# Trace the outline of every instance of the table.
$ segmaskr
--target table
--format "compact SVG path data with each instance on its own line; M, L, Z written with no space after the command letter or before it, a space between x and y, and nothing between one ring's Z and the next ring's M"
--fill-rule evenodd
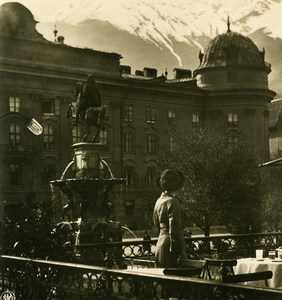
M282 288L282 260L275 260L266 258L261 260L260 260L253 258L242 258L244 259L239 259L237 260L237 264L234 268L234 273L237 274L256 272L267 271L271 271L273 272L273 276L272 278L268 280L269 287L274 288ZM247 284L257 286L264 286L265 288L265 282L263 281L255 281L253 282L249 282L245 284Z

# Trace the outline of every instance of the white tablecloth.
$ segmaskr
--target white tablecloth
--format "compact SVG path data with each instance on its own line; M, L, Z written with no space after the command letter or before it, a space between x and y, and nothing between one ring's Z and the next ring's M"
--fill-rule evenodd
M243 259L239 259L238 258L236 267L234 267L234 273L237 274L256 272L267 271L269 270L273 272L273 276L272 278L268 280L269 287L276 288L282 288L282 260L274 260L268 259L258 260L254 258L245 258ZM265 286L265 282L263 281L253 281L255 282L250 282L246 284L257 286Z

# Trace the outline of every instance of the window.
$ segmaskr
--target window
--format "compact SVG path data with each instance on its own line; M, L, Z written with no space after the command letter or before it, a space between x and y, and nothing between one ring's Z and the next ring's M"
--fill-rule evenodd
M21 185L23 183L23 179L22 174L21 165L16 163L11 163L10 166L10 184L13 185Z
M21 143L21 126L16 123L11 123L10 126L10 145L13 146L19 146Z
M147 153L156 153L156 135L154 134L147 134Z
M126 181L126 185L129 186L135 185L134 184L134 167L130 166L126 166L124 169L124 177Z
M56 178L56 170L55 165L49 164L47 165L45 165L43 171L43 182L48 183L52 180L55 180Z
M146 111L146 122L149 124L155 124L156 122L156 112L154 108L147 108Z
M44 126L44 131L43 129L44 137L44 143L43 145L45 149L53 149L54 147L54 127L52 125L48 124Z
M102 105L102 108L104 108L105 114L104 113L104 118L102 119L107 120L109 120L109 106L107 105Z
M128 216L133 215L134 213L134 200L128 199L129 200L125 200L125 215Z
M192 116L192 127L200 127L200 120L199 113L193 113Z
M133 151L133 133L129 132L125 132L127 133L124 133L124 152L128 153L132 153Z
M153 187L151 186L156 186L156 168L153 166L149 166L147 169L147 182L148 186Z
M46 114L53 114L54 112L54 102L51 100L44 100L43 103L43 113Z
M238 126L239 122L239 117L237 113L228 113L228 126Z
M176 123L176 112L173 110L168 110L168 124L171 125L175 125Z
M102 131L104 130L100 131L99 137L99 141L102 145L107 146L108 146L108 134L107 130Z
M173 136L169 136L168 141L169 147L169 151L171 151L175 150L176 142L175 141L175 137Z
M78 143L81 141L82 137L82 135L81 128L77 126L76 126L72 128L72 142L73 144Z
M127 122L132 122L133 120L133 107L131 106L124 106L124 121Z
M19 112L20 110L20 98L16 96L9 96L9 111L12 112Z

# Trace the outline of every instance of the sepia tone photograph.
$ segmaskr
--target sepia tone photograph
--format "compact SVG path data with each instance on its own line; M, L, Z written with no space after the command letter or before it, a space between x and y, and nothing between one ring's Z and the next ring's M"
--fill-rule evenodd
M282 0L44 0L26 0L12 1L0 0L0 300L48 300L125 299L242 300L282 300Z

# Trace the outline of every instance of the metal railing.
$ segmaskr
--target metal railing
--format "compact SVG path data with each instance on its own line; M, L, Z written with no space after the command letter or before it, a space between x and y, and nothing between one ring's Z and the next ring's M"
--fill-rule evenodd
M264 255L267 256L269 250L274 250L282 245L282 232L274 232L272 233L238 234L234 235L222 235L206 237L193 237L185 239L187 252L191 257L210 257L231 258L254 257L256 249L264 249ZM88 262L91 263L91 258L98 257L98 252L102 252L104 256L111 252L113 258L136 258L153 256L158 238L152 238L152 241L144 241L141 239L119 242L92 244L86 244L77 246L78 253L84 253L83 257L87 257L89 258Z
M5 256L1 256L1 274L2 288L1 292L10 291L14 293L17 300L30 299L46 300L55 299L59 300L90 299L117 299L121 300L126 299L168 299L172 297L179 299L184 299L197 300L202 299L209 300L240 299L249 300L253 299L258 300L277 300L282 298L282 289L277 289L253 287L237 284L225 284L221 282L209 280L205 280L194 277L183 277L159 274L148 274L135 271L129 268L124 270L110 269L103 267L51 261L35 260L19 257Z

